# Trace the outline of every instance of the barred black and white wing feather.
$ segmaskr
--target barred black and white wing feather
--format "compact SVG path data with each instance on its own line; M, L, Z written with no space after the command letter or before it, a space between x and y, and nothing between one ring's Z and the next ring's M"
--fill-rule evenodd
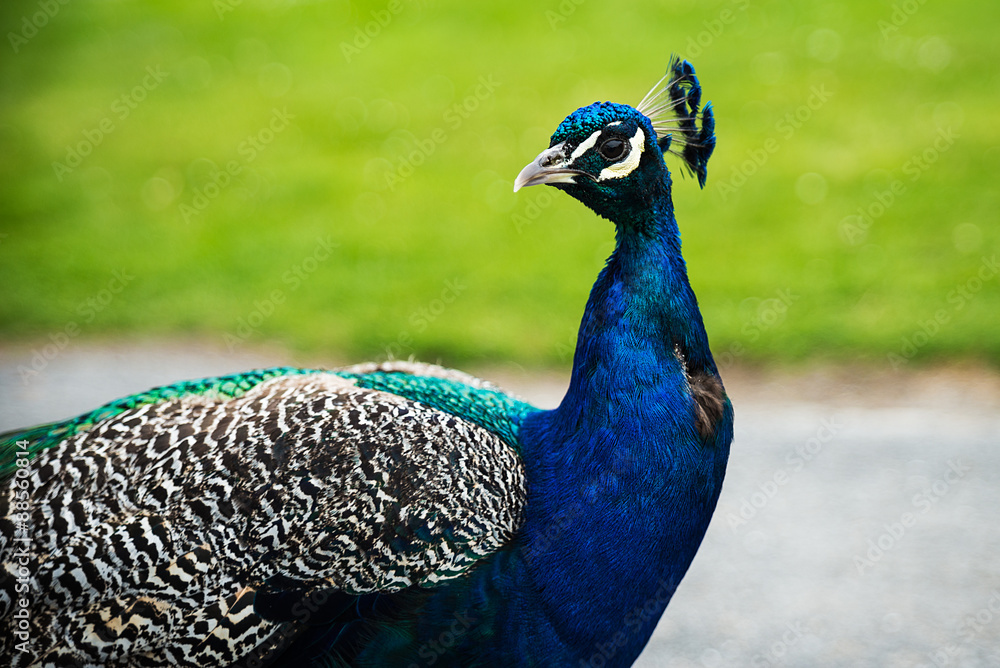
M12 652L18 564L14 527L7 518L0 537L5 572L0 594L9 628L0 641L16 665L225 665L270 642L279 633L294 633L294 622L269 620L261 612L257 593L292 586L303 592L329 590L355 595L428 585L457 576L510 539L523 521L524 477L522 462L512 446L490 431L454 415L396 395L362 387L332 372L282 376L260 383L237 399L197 395L137 406L68 439L36 457L27 480L30 491L30 541L24 555L31 600L27 653ZM15 485L3 500L13 508Z

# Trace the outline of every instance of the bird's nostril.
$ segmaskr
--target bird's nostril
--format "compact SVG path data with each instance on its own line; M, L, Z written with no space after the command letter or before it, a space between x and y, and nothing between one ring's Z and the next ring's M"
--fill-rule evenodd
M567 156L563 147L553 147L539 155L537 161L539 166L544 168L557 167L561 166L566 161Z

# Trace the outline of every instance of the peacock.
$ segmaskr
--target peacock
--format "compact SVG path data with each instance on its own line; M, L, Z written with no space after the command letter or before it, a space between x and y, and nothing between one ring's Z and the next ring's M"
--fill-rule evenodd
M488 382L455 370L408 360L371 363L333 370L281 367L177 383L119 399L73 419L0 435L0 564L0 656L11 666L401 666L628 666L641 652L702 541L720 494L733 433L733 410L717 369L682 254L664 153L675 154L703 188L715 142L713 114L690 63L673 57L664 76L637 107L606 102L579 108L560 123L547 147L515 177L514 189L543 184L562 190L616 225L616 246L590 293L580 326L568 390L557 409L539 410Z

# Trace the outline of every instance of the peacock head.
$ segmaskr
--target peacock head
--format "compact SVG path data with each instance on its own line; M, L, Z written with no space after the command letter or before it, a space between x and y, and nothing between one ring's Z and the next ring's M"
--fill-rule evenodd
M681 158L683 168L696 176L703 188L707 174L707 162L715 146L714 119L710 103L699 114L701 88L691 64L675 57L671 61L666 74L637 107L607 102L594 104L578 109L566 118L551 137L550 146L520 172L514 183L514 192L525 186L545 184L564 190L599 214L615 221L634 206L648 206L652 198L669 195L669 173L664 162L664 153L671 153Z

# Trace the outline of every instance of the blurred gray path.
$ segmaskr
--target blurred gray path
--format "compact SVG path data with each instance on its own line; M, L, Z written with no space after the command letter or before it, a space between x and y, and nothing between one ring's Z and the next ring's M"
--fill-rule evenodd
M716 516L699 554L637 665L644 667L801 666L961 666L967 668L1000 666L1000 376L972 368L881 375L859 370L824 370L793 374L755 373L742 368L723 374L737 411L736 433L729 473ZM168 382L291 362L281 351L230 352L191 344L150 344L104 347L71 346L47 362L37 375L22 377L18 367L31 368L32 349L0 347L0 430L68 417L120 396ZM512 367L479 372L545 408L556 405L568 379L536 376ZM598 648L590 665L603 666Z

